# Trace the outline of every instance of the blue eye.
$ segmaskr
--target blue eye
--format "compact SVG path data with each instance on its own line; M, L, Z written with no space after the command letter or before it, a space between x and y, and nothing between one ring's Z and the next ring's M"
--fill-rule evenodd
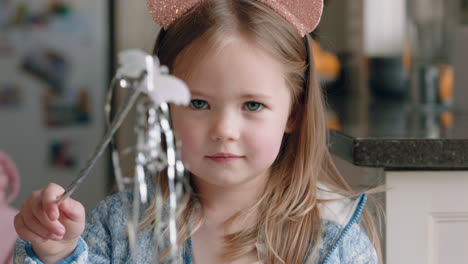
M191 108L197 110L203 110L208 108L208 105L206 101L202 100L191 100L190 105Z
M247 102L245 105L246 109L249 111L256 112L262 110L264 107L264 105L260 103L256 102Z

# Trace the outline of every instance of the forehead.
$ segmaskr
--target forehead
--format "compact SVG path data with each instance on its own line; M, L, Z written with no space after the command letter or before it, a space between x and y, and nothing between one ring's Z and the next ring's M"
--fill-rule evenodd
M285 70L278 60L269 55L256 45L239 38L232 38L224 41L213 48L203 48L201 43L197 49L193 48L183 55L176 69L175 74L184 79L192 90L218 93L223 91L231 94L238 93L249 93L258 92L270 94L279 92L288 88L286 87ZM191 56L189 52L193 52L196 56Z

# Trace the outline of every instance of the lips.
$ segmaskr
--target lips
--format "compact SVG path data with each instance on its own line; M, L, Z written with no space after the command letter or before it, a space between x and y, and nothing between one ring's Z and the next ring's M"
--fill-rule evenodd
M241 156L229 153L216 153L216 154L208 156L206 157L213 158L239 158L243 156Z
M238 160L244 157L242 156L230 153L217 153L212 155L206 156L206 157L213 161L217 162L218 163L230 163Z

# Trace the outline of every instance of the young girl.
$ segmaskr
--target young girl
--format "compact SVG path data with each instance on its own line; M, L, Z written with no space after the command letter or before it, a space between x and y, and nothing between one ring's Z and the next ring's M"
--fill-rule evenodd
M172 121L176 137L182 142L182 160L191 173L193 192L190 200L179 217L179 243L183 249L181 255L184 263L208 264L215 263L285 263L289 264L312 263L378 263L379 243L370 216L364 207L367 196L354 194L333 164L327 145L323 97L316 80L308 33L314 29L320 19L323 2L316 0L281 1L277 0L247 0L163 1L149 0L149 8L156 21L164 27L156 44L155 53L176 75L187 83L193 96L189 107L171 106ZM116 194L101 202L92 213L85 226L83 206L69 197L58 209L55 200L64 191L61 187L51 184L42 190L34 192L15 219L16 230L22 239L18 241L15 254L15 263L141 263L153 263L152 222L155 216L148 212L141 224L136 255L130 253L125 224L126 212L122 205L123 197L133 199L130 192Z

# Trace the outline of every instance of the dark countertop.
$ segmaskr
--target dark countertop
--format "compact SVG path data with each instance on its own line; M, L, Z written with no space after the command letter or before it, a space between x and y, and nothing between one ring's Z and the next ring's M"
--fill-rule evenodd
M437 106L411 106L406 100L374 99L364 101L351 96L329 96L329 104L339 119L340 127L338 131L330 130L330 149L333 154L358 166L379 167L391 170L468 170L468 113L456 112L449 107Z

